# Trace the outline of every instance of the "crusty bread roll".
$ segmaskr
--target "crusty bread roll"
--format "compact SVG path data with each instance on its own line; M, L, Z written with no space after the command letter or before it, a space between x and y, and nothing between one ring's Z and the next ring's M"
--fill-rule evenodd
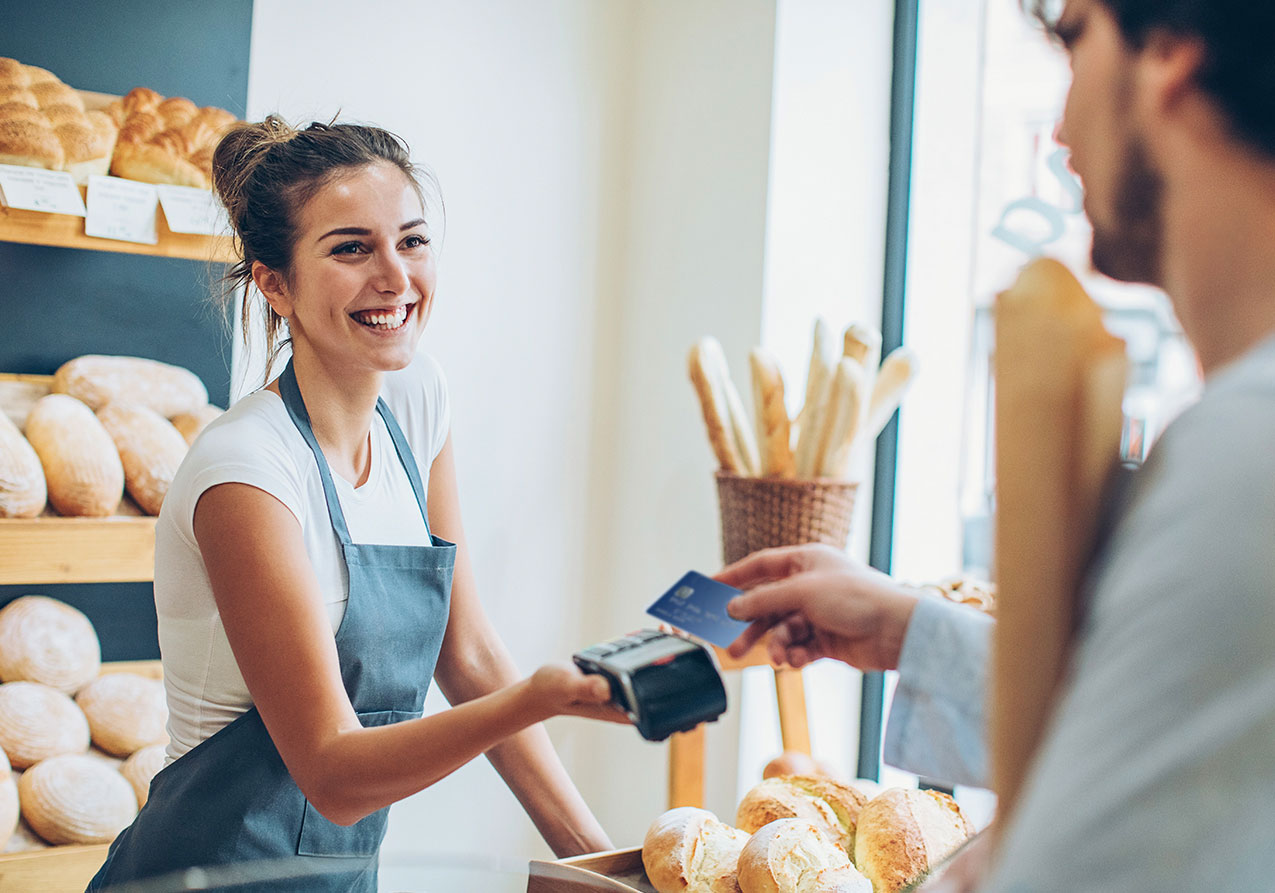
M43 684L69 695L96 677L100 668L100 643L92 624L82 612L64 602L44 596L30 595L16 598L0 609L0 682L30 681Z
M796 477L796 466L791 447L791 428L785 402L784 381L776 358L764 348L756 347L750 353L750 364L753 390L755 419L760 458L760 472L762 476L789 478Z
M847 853L852 853L858 816L867 798L855 788L830 778L806 775L802 776L783 776L766 779L751 789L739 803L735 825L751 834L773 821L784 818L799 818L810 822L826 831L830 839L840 844Z
M188 444L193 444L195 440L209 423L224 413L223 409L212 404L207 404L202 408L188 412L178 414L172 417L171 422Z
M974 829L951 797L938 791L893 788L885 791L866 804L860 813L854 854L856 867L871 881L874 893L896 893L920 877L969 838Z
M235 116L223 109L212 107L198 108L188 99L181 97L164 98L149 88L138 87L112 105L108 111L120 126L119 137L111 163L110 172L116 176L147 182L179 185L206 189L212 187L211 155L218 141L236 120Z
M816 760L810 755L798 750L785 750L769 762L763 769L762 778L766 779L782 776L820 776L837 779L839 774L830 766Z
M124 470L126 489L143 511L150 515L158 515L167 492L188 449L188 444L171 422L141 405L112 402L98 410L97 415L117 447Z
M0 518L26 518L38 516L46 504L47 492L43 470L38 456L17 426L4 412L0 412Z
M208 393L202 381L191 370L149 359L125 356L83 355L65 363L56 370L51 391L76 397L95 411L112 402L120 402L145 406L167 419L178 414L198 410L208 403Z
M706 810L690 807L680 807L665 812L652 823L645 836L642 849L642 859L649 880L659 893L734 893L738 890L736 872L739 853L749 837L748 833L718 821L714 814Z
M738 862L738 881L742 893L872 893L871 883L855 870L845 849L829 835L827 830L803 819L787 818L770 822L753 834L741 851Z
M27 418L25 435L40 459L46 480L49 502L60 514L75 516L108 516L116 512L123 494L124 473L119 454L110 436L89 407L72 396L54 393L44 396L34 404Z
M12 682L0 684L0 744L15 769L24 769L53 756L82 753L88 749L90 739L88 723L83 713L70 697L50 687L35 682Z
M90 175L107 173L118 130L113 121L104 112L86 111L80 95L47 71L6 58L0 68L0 163L69 171L77 183L84 184Z
M0 748L0 852L4 851L6 845L17 828L20 812L17 788L7 755Z
M18 782L22 816L40 837L52 844L107 844L130 824L138 811L137 799L129 782L117 771L86 755L66 755L47 759L24 772Z
M133 788L137 798L139 808L146 804L151 781L164 766L166 755L166 744L153 744L139 749L126 759L119 771Z
M165 741L168 715L165 690L162 682L131 673L122 672L104 674L84 686L75 696L75 701L87 717L93 743L107 753L125 757L143 747Z

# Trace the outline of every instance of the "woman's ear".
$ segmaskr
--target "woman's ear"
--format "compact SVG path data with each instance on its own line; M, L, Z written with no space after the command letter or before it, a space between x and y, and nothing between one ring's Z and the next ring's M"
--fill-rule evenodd
M288 318L292 313L292 302L288 292L286 280L283 274L266 266L258 261L253 261L251 272L254 283L272 309L281 317Z

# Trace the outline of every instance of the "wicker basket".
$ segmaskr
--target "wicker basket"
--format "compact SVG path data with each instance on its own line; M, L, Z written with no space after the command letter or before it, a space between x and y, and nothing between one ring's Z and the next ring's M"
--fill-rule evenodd
M746 477L719 471L716 475L721 518L724 560L728 565L762 548L818 542L844 549L847 542L858 484L834 479L800 480Z

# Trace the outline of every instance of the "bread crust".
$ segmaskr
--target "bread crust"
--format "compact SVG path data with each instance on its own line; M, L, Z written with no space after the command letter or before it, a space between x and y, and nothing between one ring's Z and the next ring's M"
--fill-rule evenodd
M853 867L846 851L820 826L800 818L785 818L768 823L753 834L740 853L738 874L741 893L838 893L843 890L855 893L871 893L871 886Z
M89 726L84 714L66 694L39 683L19 681L0 684L0 744L15 769L24 769L54 756L86 752L90 742Z
M850 458L866 405L867 380L862 368L857 361L844 357L838 362L827 396L827 405L822 422L823 426L815 452L814 467L818 475L824 477L843 477L848 475Z
M886 791L867 803L860 814L854 854L856 867L871 881L874 893L896 893L920 877L939 861L959 847L973 832L973 828L952 798L942 792L894 788Z
M16 598L0 609L0 682L28 681L44 684L70 696L97 676L100 669L100 642L87 616L73 606L46 596L30 595Z
M121 502L124 486L124 473L119 454L109 434L87 405L66 394L52 393L41 398L33 405L26 422L26 436L41 461L47 485L49 503L62 515L103 517L113 514Z
M728 893L737 890L736 873L739 853L750 836L746 832L722 823L709 811L692 807L680 807L665 812L652 823L645 836L642 848L642 859L649 880L658 893Z
M751 833L778 819L797 818L807 821L822 829L848 853L853 852L855 832L859 814L867 798L855 788L830 778L811 775L770 777L754 787L742 798L737 811L736 826Z
M149 409L133 404L109 403L96 413L115 444L124 469L126 490L142 510L150 515L158 515L167 492L188 449L188 444L171 422Z
M752 376L755 418L760 460L760 475L769 477L792 478L796 476L795 460L792 452L790 422L785 403L784 381L776 359L770 352L758 347L750 351L750 365Z
M188 369L147 358L126 356L89 354L77 357L63 364L55 372L51 389L53 393L67 394L78 399L95 411L112 402L135 404L148 408L167 419L180 413L196 411L208 403L207 390L200 379Z
M118 771L89 756L67 755L49 759L23 773L18 782L19 794L23 816L38 835L51 844L99 844L111 842L118 833L131 823L137 812L136 797L130 785Z
M211 151L237 118L224 109L212 107L200 108L184 96L165 98L153 90L138 87L112 105L107 111L120 126L119 138L110 165L111 173L117 176L152 183L179 185L206 189L211 188Z
M165 741L168 713L163 682L136 674L122 672L101 675L83 687L75 696L75 701L84 713L89 725L92 743L105 752L120 757L127 757L143 747Z
M153 744L138 749L125 760L119 770L132 787L137 798L139 808L145 806L148 799L150 782L164 766L166 758L166 744Z
M916 356L909 348L901 346L893 351L883 360L871 393L871 397L867 410L867 421L864 435L874 439L885 426L900 404L916 373Z
M212 404L206 404L203 408L188 412L180 413L172 417L171 422L189 445L193 443L208 424L224 413L223 409Z
M107 172L117 130L110 118L85 111L84 102L78 93L47 71L6 59L5 71L0 76L0 163L36 167L70 172L77 183L85 184L90 174Z
M15 423L4 413L0 411L0 518L30 518L40 514L47 502L47 490L43 470L38 456Z

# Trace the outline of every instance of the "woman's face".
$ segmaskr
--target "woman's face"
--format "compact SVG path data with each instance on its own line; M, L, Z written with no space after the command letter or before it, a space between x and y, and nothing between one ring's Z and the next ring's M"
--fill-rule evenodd
M420 198L405 173L386 161L340 173L320 189L300 210L291 274L270 303L288 320L294 351L310 350L326 365L351 372L359 370L392 371L410 364L429 314L436 282L435 260Z

